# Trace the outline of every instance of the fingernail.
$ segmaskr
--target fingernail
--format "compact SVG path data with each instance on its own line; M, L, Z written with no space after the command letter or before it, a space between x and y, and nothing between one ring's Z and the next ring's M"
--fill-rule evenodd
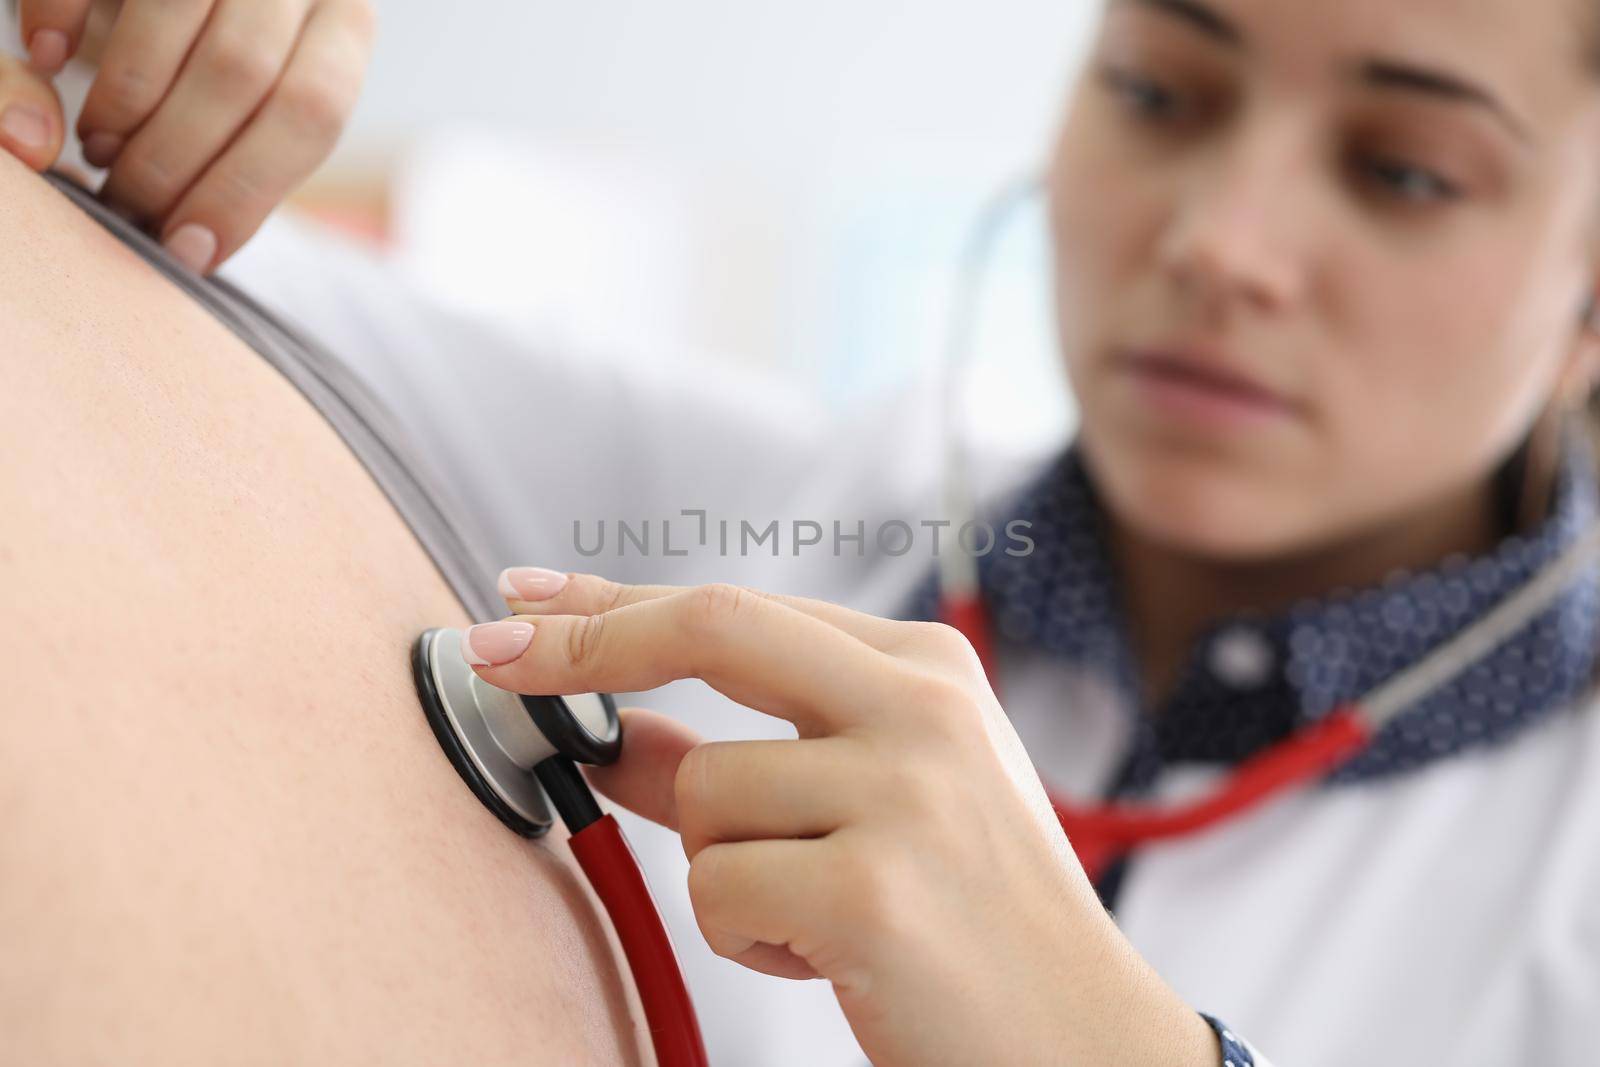
M498 584L499 592L506 598L528 601L548 599L560 592L569 579L565 573L539 567L514 567L502 570Z
M108 168L116 160L125 140L119 135L103 132L90 133L83 140L82 154L86 162L97 168Z
M48 76L53 76L58 73L67 61L70 44L68 36L62 31L51 29L42 29L34 32L29 45L29 64L35 71Z
M42 111L29 105L18 103L8 107L0 117L0 130L11 143L20 149L33 150L48 147L51 137L50 120Z
M464 634L462 648L463 657L470 666L491 667L503 665L519 658L526 650L534 634L534 625L513 619L471 626Z
M217 238L211 230L197 223L186 223L175 230L165 241L165 249L178 261L196 273L205 273L217 251Z

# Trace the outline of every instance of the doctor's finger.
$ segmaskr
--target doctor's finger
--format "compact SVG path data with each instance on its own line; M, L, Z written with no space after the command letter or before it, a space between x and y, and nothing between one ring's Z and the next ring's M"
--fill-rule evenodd
M81 43L92 0L20 0L18 7L20 38L29 51L30 65L45 77L54 77L76 51Z
M755 943L741 952L737 952L727 957L732 961L752 970L777 977L795 980L804 980L820 978L818 972L786 946L761 943Z
M517 567L502 571L498 588L511 610L519 614L536 615L558 614L595 615L627 605L683 593L687 587L664 585L628 585L587 573L561 574L541 568ZM965 658L959 646L965 646L975 664L976 655L954 629L934 623L891 620L822 600L749 589L750 594L774 601L840 629L881 652L931 663Z
M845 737L798 740L715 741L702 744L685 754L676 772L675 802L684 851L689 860L710 844L776 838L821 837L859 818L865 806L862 796L872 770L863 766L859 743Z
M609 765L583 767L583 772L593 787L608 798L632 812L671 830L679 828L675 789L675 781L680 764L687 753L703 742L701 736L688 726L666 715L645 708L621 707L618 712L625 743L617 760Z
M802 736L814 736L852 727L916 697L906 689L907 667L832 626L734 585L708 585L591 616L523 616L469 628L462 646L468 660L489 684L527 694L645 691L683 678L699 678L736 702L795 723Z
M812 931L842 911L837 898L848 891L836 872L841 868L830 838L810 840L769 840L714 844L700 851L689 864L688 889L698 925L714 953L738 961L761 944L809 950L820 948Z
M502 571L498 589L513 611L529 615L551 614L593 615L624 606L679 594L692 587L619 583L598 575L580 572L563 575L565 583L547 593L556 583L552 572L539 568L515 567ZM893 631L895 622L823 601L751 589L749 593L774 601L828 623L881 650L895 642Z

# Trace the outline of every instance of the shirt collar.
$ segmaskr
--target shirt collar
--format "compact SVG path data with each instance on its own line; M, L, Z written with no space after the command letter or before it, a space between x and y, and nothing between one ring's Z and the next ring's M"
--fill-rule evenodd
M1004 520L1027 519L1035 548L1027 557L996 553L980 558L980 584L1000 641L1039 649L1103 673L1123 697L1139 736L1125 779L1148 779L1165 763L1188 761L1234 763L1357 697L1465 628L1549 563L1590 525L1599 510L1592 453L1584 430L1577 428L1564 437L1550 512L1534 531L1509 536L1481 556L1454 555L1427 569L1396 571L1370 587L1338 590L1274 614L1244 613L1216 621L1196 639L1172 693L1153 714L1140 714L1137 674L1105 533L1104 512L1077 441L1008 504ZM1332 774L1333 780L1352 780L1400 772L1464 750L1499 743L1578 697L1589 684L1600 633L1600 583L1592 566L1550 607L1460 676L1389 721L1366 750ZM920 590L911 614L934 618L932 579Z

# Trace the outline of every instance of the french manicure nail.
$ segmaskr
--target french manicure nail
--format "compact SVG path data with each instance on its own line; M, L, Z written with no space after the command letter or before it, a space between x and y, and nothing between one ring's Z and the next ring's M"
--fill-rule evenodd
M503 665L519 658L527 649L534 633L534 625L513 619L471 626L464 634L462 642L462 654L468 664L477 667L493 667Z
M30 105L18 103L8 107L0 117L0 132L18 148L32 150L48 147L51 136L51 122L42 111Z
M217 252L217 238L211 230L197 223L186 223L175 230L165 241L165 249L178 261L196 273L205 273Z
M38 73L52 77L59 72L66 62L70 45L69 37L62 31L51 29L41 29L34 33L29 43L29 65Z
M94 132L84 137L82 153L85 161L92 166L99 168L109 167L120 153L124 140L120 135L104 132Z
M499 592L508 599L531 601L549 599L561 591L567 583L568 579L565 573L539 567L513 567L502 570L498 584Z

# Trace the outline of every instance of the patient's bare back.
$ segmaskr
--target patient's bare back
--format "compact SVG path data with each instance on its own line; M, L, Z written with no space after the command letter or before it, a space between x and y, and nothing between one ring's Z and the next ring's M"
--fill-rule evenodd
M637 1063L640 1049L615 954L561 844L522 842L479 807L435 745L411 690L407 647L422 628L467 620L398 515L317 413L274 371L47 186L0 155L0 773L0 1063Z

